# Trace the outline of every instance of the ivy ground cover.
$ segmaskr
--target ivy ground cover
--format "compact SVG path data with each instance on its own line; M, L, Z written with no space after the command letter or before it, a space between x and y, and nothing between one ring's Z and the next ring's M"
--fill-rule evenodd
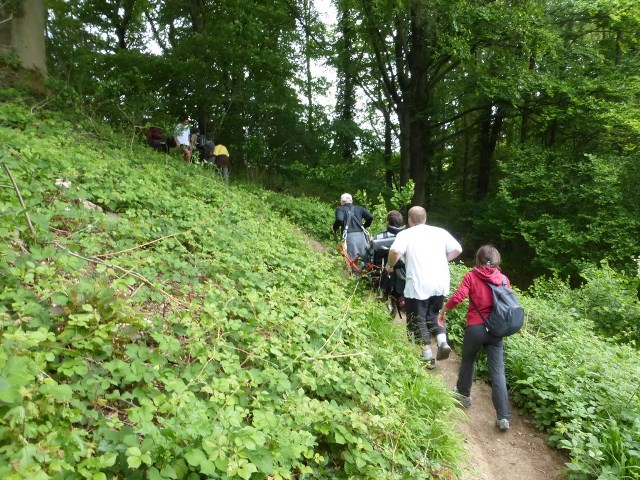
M147 151L116 135L100 142L81 123L6 101L0 105L0 160L3 178L0 188L0 479L15 479L350 478L448 478L460 456L460 443L450 432L455 409L439 378L427 375L410 347L379 306L364 298L342 274L339 260L313 252L296 232L296 227L267 205L265 192L226 186L210 172L174 157Z

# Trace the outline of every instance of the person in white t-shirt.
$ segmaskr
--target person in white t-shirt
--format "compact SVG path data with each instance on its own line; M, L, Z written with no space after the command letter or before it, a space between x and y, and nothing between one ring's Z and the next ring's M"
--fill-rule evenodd
M446 327L439 326L437 321L438 313L443 305L445 297L450 291L450 275L448 262L456 258L462 251L461 245L451 234L442 228L426 225L426 210L419 206L413 206L408 213L408 228L398 233L390 249L386 270L391 271L398 260L403 257L406 268L406 284L404 292L407 308L407 330L417 343L423 344L423 357L428 363L428 368L435 368L435 360L443 360L449 357L451 349L446 340ZM431 334L435 335L438 347L436 359L433 357L431 346Z
M181 121L181 123L176 126L175 131L176 135L175 138L175 142L176 146L182 148L184 158L187 163L191 163L192 144L190 136L190 128L189 123L190 121L188 116L185 116Z

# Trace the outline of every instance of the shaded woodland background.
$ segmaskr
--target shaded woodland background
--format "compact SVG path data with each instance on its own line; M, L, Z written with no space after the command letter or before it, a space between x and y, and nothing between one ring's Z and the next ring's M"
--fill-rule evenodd
M355 201L390 198L394 190L412 180L415 184L413 203L427 207L431 222L451 229L471 253L482 243L493 242L503 251L510 274L523 286L539 275L556 273L577 283L586 265L606 261L619 270L635 273L640 249L640 108L640 3L629 0L577 1L441 1L335 0L336 24L324 24L313 0L224 1L190 0L49 1L25 0L3 6L3 32L13 26L14 49L3 55L3 63L16 66L25 62L15 38L46 42L47 87L84 117L107 122L141 140L148 126L157 125L170 129L181 115L190 114L203 134L221 139L231 149L235 171L276 190L313 195L333 202L342 191L360 192ZM325 65L336 71L335 100L329 109L319 101L329 89L329 79L317 75L317 65ZM17 23L42 15L46 19L44 31L35 26L19 29Z

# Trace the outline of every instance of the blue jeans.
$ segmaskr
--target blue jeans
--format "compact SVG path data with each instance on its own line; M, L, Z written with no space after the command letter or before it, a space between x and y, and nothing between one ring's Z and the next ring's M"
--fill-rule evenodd
M511 413L506 385L503 338L494 336L488 333L483 324L466 327L462 347L462 358L456 387L458 392L462 395L469 397L474 377L475 361L480 349L484 347L487 353L489 374L492 390L492 400L498 419L511 419Z

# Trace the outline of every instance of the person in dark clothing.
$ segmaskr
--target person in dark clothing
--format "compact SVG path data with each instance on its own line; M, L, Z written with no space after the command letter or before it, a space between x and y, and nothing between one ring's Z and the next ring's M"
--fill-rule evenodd
M159 127L150 127L147 133L147 144L155 150L159 152L168 152L168 146L164 135Z
M341 206L336 209L335 214L335 221L332 228L335 233L340 229L346 242L346 253L352 261L358 256L363 257L366 255L367 241L365 234L365 229L369 227L373 220L373 216L366 208L353 204L352 196L348 193L344 193L340 200Z
M387 215L387 229L375 235L371 240L367 248L367 260L375 265L375 269L381 269L380 274L373 277L374 285L379 288L381 294L380 298L384 300L389 300L389 310L393 317L400 309L404 308L404 299L403 295L405 274L404 265L402 261L397 262L393 271L389 272L384 271L383 266L387 261L390 248L397 234L406 228L402 214L396 210L390 210Z
M501 286L504 277L510 287L510 281L499 270L501 258L497 249L491 245L484 245L476 252L476 267L466 273L459 287L438 312L438 324L443 327L446 322L445 312L453 309L467 297L472 298L478 310L470 304L467 312L465 330L462 347L462 358L455 390L462 406L471 407L471 389L473 381L476 357L482 347L487 353L489 375L492 389L492 400L497 416L496 425L502 431L508 430L511 413L506 384L503 339L487 332L482 316L487 317L491 312L493 305L493 293L487 282Z
M388 256L389 248L393 242L394 237L401 231L406 228L402 214L396 210L390 210L387 215L387 229L379 233L372 237L367 249L367 258L376 265L381 265L382 261L386 261ZM386 249L379 249L377 247L382 245L386 246ZM387 243L383 241L387 239Z

